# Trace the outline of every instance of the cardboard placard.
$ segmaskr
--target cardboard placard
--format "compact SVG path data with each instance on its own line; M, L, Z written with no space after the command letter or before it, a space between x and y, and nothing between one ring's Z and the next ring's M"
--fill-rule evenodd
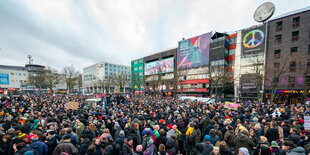
M67 109L77 110L79 107L79 103L77 102L68 102L67 107Z

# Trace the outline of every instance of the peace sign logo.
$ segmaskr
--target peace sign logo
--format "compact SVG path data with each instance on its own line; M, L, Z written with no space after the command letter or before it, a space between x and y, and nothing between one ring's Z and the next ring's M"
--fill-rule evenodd
M244 47L249 48L253 48L258 46L263 42L264 38L264 33L260 30L253 30L249 32L244 36L243 41L243 43Z

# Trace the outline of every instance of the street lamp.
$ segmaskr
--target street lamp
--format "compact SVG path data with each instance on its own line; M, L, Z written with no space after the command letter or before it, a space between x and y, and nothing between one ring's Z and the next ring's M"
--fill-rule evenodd
M263 95L264 91L262 90L260 90L261 96L261 104L263 101Z

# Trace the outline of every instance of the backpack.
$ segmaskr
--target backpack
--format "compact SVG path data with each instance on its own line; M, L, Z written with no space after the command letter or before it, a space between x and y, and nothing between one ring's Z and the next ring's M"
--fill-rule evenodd
M155 150L154 152L154 146L151 147L148 147L143 153L143 155L154 155Z
M271 155L279 155L280 151L280 148L276 148L270 147L270 151Z

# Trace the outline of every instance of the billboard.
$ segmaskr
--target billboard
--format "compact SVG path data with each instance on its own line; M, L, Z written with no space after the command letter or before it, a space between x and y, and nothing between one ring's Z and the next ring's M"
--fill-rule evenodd
M258 26L247 29L242 30L242 49L242 54L250 54L258 52L263 52L265 47L265 25L261 25L259 26Z
M170 57L170 58L163 59L161 60L155 61L148 63L146 63L144 68L145 74L146 75L151 75L155 74L164 73L173 72L174 70L174 57Z
M202 35L185 40L179 41L178 46L177 60L178 64L177 68L187 68L198 67L208 65L209 61L209 51L212 34L212 32L210 32Z
M0 84L9 84L9 75L4 73L0 73Z

